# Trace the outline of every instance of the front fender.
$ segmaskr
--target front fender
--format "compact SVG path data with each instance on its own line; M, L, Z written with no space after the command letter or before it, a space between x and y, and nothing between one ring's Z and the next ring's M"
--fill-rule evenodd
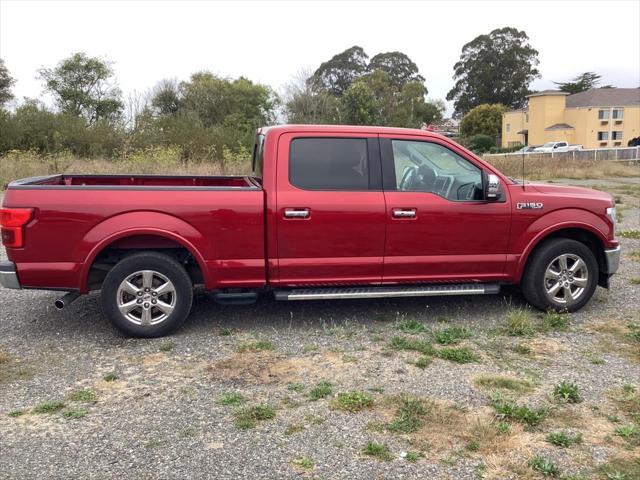
M186 248L197 262L202 272L206 287L212 283L205 259L204 252L210 251L210 245L207 239L196 229L190 224L176 217L164 213L148 211L138 211L118 215L108 218L88 231L79 244L78 251L80 258L84 258L81 275L81 292L86 293L88 289L87 282L89 271L95 259L107 246L120 239L135 235L156 235L172 240Z
M602 218L587 210L572 208L566 208L553 211L537 219L528 226L525 231L516 238L511 250L516 255L520 252L513 274L516 281L520 281L527 261L534 248L542 241L550 235L561 230L572 229L579 229L587 231L596 236L603 246L608 243L607 235L608 225Z

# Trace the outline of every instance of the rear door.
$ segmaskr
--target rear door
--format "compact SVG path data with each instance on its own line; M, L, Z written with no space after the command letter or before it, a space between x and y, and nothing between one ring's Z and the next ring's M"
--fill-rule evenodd
M506 258L510 227L510 208L504 191L498 201L486 201L482 199L482 165L477 165L455 146L436 138L382 135L380 141L382 155L383 179L386 201L386 218L387 224L384 275L384 283L479 280L498 279L502 277Z
M380 284L382 279L385 231L385 204L381 184L379 144L376 134L323 133L288 133L281 136L278 143L277 166L277 237L278 279L272 282L284 285Z

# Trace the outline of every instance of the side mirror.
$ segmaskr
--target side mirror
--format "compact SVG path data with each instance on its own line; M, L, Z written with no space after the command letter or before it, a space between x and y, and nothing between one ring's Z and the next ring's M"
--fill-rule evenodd
M500 192L500 180L498 176L494 174L488 174L485 172L483 172L484 182L484 198L487 200L495 200L499 198Z

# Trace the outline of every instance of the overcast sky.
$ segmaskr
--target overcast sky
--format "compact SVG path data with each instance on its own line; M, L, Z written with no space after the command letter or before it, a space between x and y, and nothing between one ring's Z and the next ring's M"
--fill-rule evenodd
M0 0L0 54L17 83L13 90L17 98L42 96L42 84L35 78L38 67L55 65L59 60L78 50L113 61L119 85L124 92L147 90L163 78L187 79L191 73L204 69L228 77L245 76L254 81L268 84L278 90L302 69L314 69L323 61L353 45L361 45L370 57L380 52L399 50L407 54L417 65L425 78L430 97L443 99L453 84L452 69L464 44L479 35L500 27L511 26L525 31L539 54L541 78L532 85L533 89L553 88L552 81L563 81L585 71L594 71L603 75L603 82L622 87L637 87L640 83L640 1L550 1L528 2L509 1L387 2L298 2L114 1L36 1Z

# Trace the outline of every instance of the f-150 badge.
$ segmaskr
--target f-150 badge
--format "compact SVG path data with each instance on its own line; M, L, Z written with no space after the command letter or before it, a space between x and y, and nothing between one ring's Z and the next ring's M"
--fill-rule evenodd
M516 208L519 209L542 209L543 207L543 203L537 202L528 202L524 203L517 203Z

